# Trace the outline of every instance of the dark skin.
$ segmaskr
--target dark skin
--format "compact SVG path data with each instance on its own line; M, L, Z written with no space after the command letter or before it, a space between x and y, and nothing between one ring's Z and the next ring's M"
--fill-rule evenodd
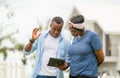
M58 24L54 21L52 21L50 25L50 29L51 28L49 32L52 37L57 38L60 36L62 30L63 24L64 23ZM34 28L32 32L32 36L31 40L34 41L40 36L40 33L38 33L39 29L40 28ZM69 65L70 64L66 62L63 64L56 64L56 68L57 67L61 70L65 70ZM26 45L25 50L25 51L29 52L31 50L32 46L33 43L30 42Z
M64 23L58 24L57 23L53 21L50 25L50 29L51 28L49 33L50 33L51 36L55 38L59 37L60 34L62 30L63 24Z
M76 30L77 29L75 29L71 27L70 26L70 31L73 37L74 36L82 36L86 31L81 32Z
M63 24L57 24L56 22L52 22L50 25L51 29L50 32L49 32L51 36L55 38L59 37L60 34L62 30ZM56 68L57 67L61 70L65 70L69 65L70 64L66 62L63 64L58 63L60 64L56 64Z
M32 39L30 40L35 41L40 35L40 33L38 33L39 28L34 28L32 32ZM33 43L29 42L25 47L25 51L28 52L31 50L32 46Z
M97 59L98 65L99 67L103 62L105 57L104 56L103 49L98 49L100 50L96 50L95 53ZM83 32L81 32L77 30L73 29L75 28L70 27L70 31L72 35L73 36L77 36L79 38L85 34L86 33L85 28Z

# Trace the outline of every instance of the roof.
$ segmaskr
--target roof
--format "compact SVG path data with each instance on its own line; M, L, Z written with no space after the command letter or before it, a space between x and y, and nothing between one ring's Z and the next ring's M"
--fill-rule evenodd
M75 7L76 7L78 11L84 15L86 19L93 20L97 20L97 21L105 33L110 34L108 33L113 34L120 34L120 22L119 24L120 16L120 5L118 4L101 4L87 3L81 3L83 4L79 3L75 3Z

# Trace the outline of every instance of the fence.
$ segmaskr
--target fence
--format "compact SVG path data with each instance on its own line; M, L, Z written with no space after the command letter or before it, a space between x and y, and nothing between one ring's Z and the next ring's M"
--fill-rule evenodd
M0 62L0 78L25 78L25 68L23 64L21 63L10 63L4 62Z

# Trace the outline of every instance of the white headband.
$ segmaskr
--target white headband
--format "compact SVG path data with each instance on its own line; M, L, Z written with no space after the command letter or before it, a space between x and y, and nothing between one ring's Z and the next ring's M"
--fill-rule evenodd
M69 26L72 27L79 29L83 29L85 27L84 23L75 24L70 21L69 22Z

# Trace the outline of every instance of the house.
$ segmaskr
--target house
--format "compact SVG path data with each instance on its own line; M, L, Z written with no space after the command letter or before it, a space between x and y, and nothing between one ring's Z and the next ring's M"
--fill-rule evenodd
M92 4L92 7L91 6L81 5L76 4L73 8L73 9L70 14L68 18L68 19L73 16L78 14L82 14L86 17L89 17L87 18L86 18L85 25L86 23L86 28L91 30L95 32L100 36L103 46L103 50L105 55L105 59L103 64L99 67L99 75L101 76L105 73L107 73L107 75L116 77L119 73L120 75L120 59L119 61L120 57L120 29L115 26L114 23L114 22L109 23L114 26L109 26L107 30L106 28L108 27L104 26L107 24L102 24L102 22L98 19L92 18L95 17L97 17L97 15L101 14L99 11L99 14L96 14L96 12L92 12L94 13L93 15L93 17L89 14L90 13L89 10L90 12L89 8L92 8L94 7L97 8L97 6L94 6ZM108 13L102 13L102 17L103 16L105 16ZM103 8L100 6L98 6L101 10ZM116 20L118 19L112 18L109 19L113 20L115 19ZM85 12L87 11L88 14L86 15L83 13L87 13ZM103 10L106 10L105 12L107 12L107 9L107 8ZM66 29L68 24L68 22L66 25ZM119 18L119 14L118 16L115 17ZM98 11L99 10L93 9L94 10ZM85 11L84 9L88 9ZM87 19L89 18L90 16L90 19ZM110 22L105 22L108 23ZM112 11L114 11L113 9ZM119 7L120 9L120 6ZM108 8L109 10L109 7ZM119 25L120 27L120 24Z

